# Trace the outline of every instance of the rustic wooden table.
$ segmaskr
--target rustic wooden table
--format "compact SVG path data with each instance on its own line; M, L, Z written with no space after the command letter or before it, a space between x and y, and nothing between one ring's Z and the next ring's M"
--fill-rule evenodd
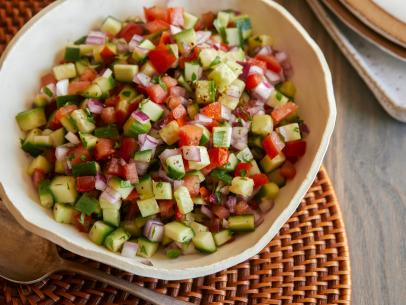
M292 0L277 1L285 6L301 23L320 46L326 57L332 73L338 112L335 130L325 161L328 171L336 190L343 211L349 243L351 259L353 288L352 293L353 304L383 305L406 304L406 244L405 240L406 224L406 124L399 123L387 115L359 76L345 58L304 1Z

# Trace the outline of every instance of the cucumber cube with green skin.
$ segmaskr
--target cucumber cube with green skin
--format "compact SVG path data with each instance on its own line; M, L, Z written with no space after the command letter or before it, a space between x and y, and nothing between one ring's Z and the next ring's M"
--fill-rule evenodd
M148 258L152 257L158 250L159 246L159 243L157 242L152 242L142 237L138 239L138 243L137 256Z
M123 82L132 82L132 81L134 77L138 72L138 65L122 64L115 64L114 67L114 75L116 79L117 80Z
M180 249L176 248L168 248L165 253L168 258L173 259L174 259L180 256L182 252L181 251Z
M96 84L91 84L87 89L82 92L82 95L87 98L100 98L103 96L103 92L101 88Z
M126 199L132 191L134 188L134 187L129 181L121 179L121 178L115 176L111 178L110 178L108 182L108 185L114 190L119 193L122 199Z
M192 29L187 29L174 35L175 40L178 45L180 52L183 53L188 49L190 49L190 47L194 47L196 44L196 32L191 28Z
M197 126L201 128L202 130L202 137L201 137L199 145L205 145L209 142L210 138L211 135L209 130L204 126L200 124L194 124Z
M238 28L226 28L225 30L225 34L228 46L241 46L243 43L243 39L242 34Z
M235 73L231 67L227 64L223 63L220 63L220 64L216 66L208 76L208 78L213 80L215 81L217 86L221 92L234 81L238 78L239 74Z
M189 169L194 170L200 170L210 164L210 158L208 154L207 148L203 146L199 146L200 154L200 161L188 161Z
M264 136L270 133L273 129L273 121L271 116L266 114L255 114L253 117L251 128L252 133Z
M200 80L196 82L195 94L196 100L198 104L205 104L210 103L215 101L216 97L216 85L215 81L211 80Z
M141 67L140 72L145 74L150 77L152 77L157 74L158 74L154 67L151 63L152 62L148 61Z
M225 148L229 148L231 144L232 128L231 126L223 126L219 127L214 127L213 130L213 146L216 147Z
M226 170L230 172L236 171L235 170L236 168L239 162L239 161L234 153L230 153L229 155L228 162L222 167Z
M133 52L132 57L135 61L139 62L144 60L149 52L149 51L154 49L155 47L155 46L150 40L146 39L140 43L139 47L135 48L135 49Z
M75 208L83 213L87 215L90 215L94 213L98 213L100 210L100 206L99 202L96 198L92 197L85 193L78 200L75 205Z
M40 127L46 124L47 122L45 113L44 108L35 108L33 109L21 112L16 116L16 120L21 130L25 131L32 130L32 129Z
M54 131L49 135L51 140L52 145L55 147L62 145L65 143L65 132L64 128L60 128Z
M168 200L172 199L172 187L170 183L168 182L157 182L153 181L153 191L155 199L160 200Z
M90 113L85 111L84 109L76 109L78 110L74 110L71 114L71 117L74 121L76 126L80 132L87 133L91 133L95 128L94 119Z
M257 174L260 174L261 172L255 159L254 159L249 162L251 164L251 168L248 170L247 175L250 176Z
M199 54L199 58L202 65L204 69L211 68L216 64L220 63L220 59L218 51L214 49L210 48L204 48Z
M299 140L301 139L301 135L300 128L298 123L292 123L290 124L284 125L280 127L279 127L275 130L281 135L285 142L289 142Z
M109 91L113 89L115 87L116 83L113 77L112 76L106 77L102 77L104 76L96 78L93 82L94 84L98 85L102 92L102 97L106 97L109 95Z
M187 12L184 12L183 15L184 23L183 27L186 29L193 29L196 24L199 18Z
M164 235L171 239L172 240L182 243L186 243L190 241L192 239L194 235L193 230L189 227L177 221L173 221L164 225Z
M294 98L296 92L296 88L292 81L291 80L287 80L278 86L278 89L281 93L290 98Z
M281 106L285 104L289 101L289 98L284 95L279 91L277 90L273 90L271 96L266 103L268 105L274 108L280 107Z
M137 200L137 204L141 213L142 217L146 217L152 215L158 214L160 211L159 206L155 198L147 198L149 199Z
M250 196L253 192L254 185L254 181L250 178L246 177L234 177L232 181L231 185L229 189L232 193L239 195L246 196Z
M70 132L75 133L78 131L76 126L73 120L70 115L71 114L68 114L63 117L60 122L65 129Z
M50 164L49 163L45 157L41 155L40 155L33 159L32 161L28 167L27 169L27 173L31 176L36 169L39 170L43 171L45 174L49 172L51 168Z
M221 95L219 99L219 102L230 109L233 110L237 107L240 101L240 97L244 91L245 87L245 83L239 79L236 79L227 87ZM233 96L231 96L227 93L232 92ZM239 97L234 97L234 95L239 95Z
M140 197L140 199L146 199L150 198L154 196L152 179L151 176L147 175L140 178L138 183L135 186L136 190Z
M262 199L263 198L272 200L276 198L278 196L279 192L279 187L276 183L270 182L263 185L262 185L259 191L256 195L256 198Z
M168 48L177 59L179 58L179 49L177 44L168 44L167 46ZM174 68L177 67L177 62L176 62L170 67Z
M140 134L144 134L147 133L151 130L152 126L149 120L147 122L143 123L142 123L138 121L132 116L130 116L130 117L126 122L123 127L125 137L126 136L132 137L136 137Z
M251 35L252 31L252 26L251 19L246 15L239 15L234 18L234 22L241 33L244 40L248 38Z
M279 167L285 162L286 158L283 154L284 153L279 153L278 155L271 159L267 154L260 162L260 164L262 168L266 173L270 172Z
M98 163L94 161L88 161L82 163L76 164L72 166L72 175L76 177L79 176L95 176L100 169L100 167Z
M124 228L118 228L111 233L105 238L104 242L104 246L109 250L113 252L117 252L120 251L123 245L126 241L130 239L130 234L123 229Z
M254 215L240 215L236 216L230 216L228 219L228 229L234 232L245 232L254 231L255 229L255 220Z
M272 44L272 40L271 36L267 35L254 35L256 36L251 36L248 40L248 45L250 49L254 49L258 47L267 46L271 46Z
M119 198L114 202L108 201L110 200L105 199L105 197L102 192L99 198L99 201L101 209L115 209L119 210L121 207L122 202L120 198ZM115 192L114 190L110 189L108 191L111 192ZM107 188L106 190L107 192Z
M80 213L80 212L71 206L60 203L55 203L53 210L54 219L59 223L68 224L73 224L74 222L75 217L77 217Z
M68 46L67 48L66 46L64 57L65 61L72 62L74 62L80 59L80 48L76 46Z
M119 131L116 125L115 124L111 124L103 127L99 127L94 130L94 135L99 138L103 138L118 139L119 135Z
M33 102L35 107L44 107L48 104L48 100L49 100L48 96L42 94L38 94L34 99L34 101Z
M193 119L199 112L200 109L198 104L196 103L191 103L187 105L186 110L187 108L187 113L189 117L189 118Z
M84 148L89 149L90 149L94 148L97 142L98 138L91 134L88 134L79 132L79 136Z
M122 27L122 22L111 16L110 16L106 18L101 27L101 31L103 32L112 34L114 36L118 34L121 31Z
M33 144L37 146L39 148L49 148L53 146L52 144L52 140L50 136L51 135L47 135L41 134L43 135L35 135L32 140L33 140Z
M40 203L43 207L48 208L52 208L54 204L54 199L52 193L49 188L50 184L50 181L48 180L43 180L39 185L38 190L40 201Z
M205 232L209 231L208 227L205 226L197 222L193 221L192 221L190 225L190 226L192 229L195 235L200 232Z
M180 129L178 123L174 120L170 122L159 131L159 134L162 139L165 143L169 145L173 145L175 143L179 140L179 133Z
M120 100L125 100L132 101L137 95L137 91L132 87L128 85L124 86L122 90L121 90L119 94Z
M149 163L151 160L153 156L153 152L152 149L146 149L148 150L139 151L135 152L134 156L134 160L136 161L145 162Z
M233 233L232 231L227 229L228 230L223 230L219 232L213 234L213 236L215 243L217 246L221 246L233 239Z
M159 120L163 114L164 112L163 108L159 105L148 99L146 99L142 101L139 107L140 111L144 113L149 117L151 121L155 122Z
M106 222L106 223L114 226L117 227L120 225L120 210L114 209L103 209L102 211L103 217L103 221Z
M185 186L180 186L174 191L174 195L177 205L178 208L181 214L186 214L190 212L194 210L194 204L188 190Z
M165 162L166 166L167 175L173 179L174 179L178 180L183 178L185 174L185 170L183 160L181 155L175 155L167 158Z
M50 189L54 197L56 202L63 203L68 203L72 204L76 201L78 194L76 188L75 178L71 176L57 176L51 181L50 188Z
M217 249L212 233L208 231L203 231L205 232L200 232L196 233L192 240L195 247L198 250L205 253L212 253L216 251Z
M245 148L239 152L238 152L236 156L238 160L240 160L242 162L248 162L254 159L252 153L248 147L247 147Z
M68 104L72 104L79 105L80 101L81 103L82 97L79 95L66 95L62 96L57 96L56 98L56 102L57 108L63 107L64 106Z
M77 76L75 65L72 63L66 63L68 64L63 64L53 67L53 73L55 77L58 81L60 80L74 78Z
M195 82L200 78L202 73L202 69L200 65L196 63L186 62L185 65L185 69L184 73L185 77L185 80L189 82Z
M102 245L107 236L114 231L114 227L109 225L102 221L96 221L93 225L89 233L89 237L91 241L98 245Z

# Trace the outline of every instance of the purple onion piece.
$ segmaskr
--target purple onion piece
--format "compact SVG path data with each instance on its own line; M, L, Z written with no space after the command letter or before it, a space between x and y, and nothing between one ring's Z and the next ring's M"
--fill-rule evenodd
M87 104L87 108L88 108L90 112L97 114L100 114L103 110L103 103L101 101L94 99L89 99Z
M64 160L66 156L69 151L69 148L65 146L58 146L57 148L56 146L55 152L55 156L57 160Z
M134 82L139 85L146 87L148 87L151 83L151 78L147 75L143 73L139 72L141 73L138 73L134 76L133 81Z
M65 136L65 138L71 143L76 145L81 143L80 142L80 141L78 137L73 133L69 131Z
M181 150L179 149L166 149L160 154L159 158L163 164L166 160L166 159L172 156L181 154Z
M134 258L136 255L138 248L138 244L134 242L130 242L128 241L124 243L121 253L122 256L130 258Z
M197 31L196 34L196 44L199 45L206 42L210 37L212 33L209 31Z
M158 220L148 220L145 225L144 228L143 232L145 237L154 242L158 242L162 241L164 233L164 227L163 223Z
M207 207L204 205L202 205L201 208L201 212L209 218L211 219L213 218L213 214L211 210Z
M183 146L182 149L182 154L184 159L186 160L200 162L201 160L200 148L197 146Z
M237 198L234 196L228 196L227 200L225 204L228 209L229 209L230 213L235 213L235 207L237 203Z
M142 176L142 175L146 174L147 170L148 170L149 164L148 162L137 161L135 162L138 175Z
M265 80L260 83L253 89L252 94L263 101L265 101L269 99L272 93L273 89L273 87Z
M174 191L176 191L179 187L184 185L184 181L182 180L175 180L173 181Z
M86 44L95 45L104 45L107 39L107 37L105 33L97 31L91 31L88 35L86 39Z
M132 117L142 124L144 124L148 122L149 121L149 117L144 113L140 111L134 111L131 115Z
M100 191L104 191L105 190L107 186L107 182L105 176L99 173L97 173L96 177L95 188Z

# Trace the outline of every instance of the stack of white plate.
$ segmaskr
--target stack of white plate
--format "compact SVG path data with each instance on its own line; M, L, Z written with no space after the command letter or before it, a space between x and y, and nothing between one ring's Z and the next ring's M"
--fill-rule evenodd
M406 123L406 0L322 0L308 0L309 5L343 53L358 72L375 95L385 110L393 117Z

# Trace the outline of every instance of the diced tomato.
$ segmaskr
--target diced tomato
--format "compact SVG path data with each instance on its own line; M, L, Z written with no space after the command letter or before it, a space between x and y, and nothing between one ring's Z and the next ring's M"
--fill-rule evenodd
M199 145L202 134L203 133L201 128L197 126L193 125L185 125L180 128L179 136L180 140L179 142L179 146L184 146L191 145L191 146L195 145Z
M135 138L129 137L123 137L121 140L121 145L118 154L121 158L128 162L131 158L132 159L137 148L137 142Z
M175 119L179 119L185 116L186 116L187 113L185 107L181 104L179 105L172 110L172 114L174 118Z
M209 227L210 232L216 233L220 231L221 227L221 220L219 218L215 217L214 216L211 220L210 218Z
M280 174L284 177L288 179L293 179L296 174L296 170L294 166L291 162L287 161L282 165L282 166L280 169Z
M270 55L257 55L256 58L262 61L266 62L267 68L272 71L276 73L277 73L281 72L282 68L278 61L276 60L274 56Z
M192 51L186 55L184 55L179 58L179 67L183 69L184 69L185 65L185 62L189 62L197 60L199 57L199 56L201 49L198 47L194 47Z
M209 30L213 28L213 22L217 15L212 12L208 12L203 14L202 14L201 18L198 21L195 26L195 29L198 30L202 30L207 29Z
M185 176L183 180L183 185L187 188L189 192L192 197L195 196L199 195L200 187L200 181L198 176L194 175L189 175L191 176Z
M77 109L77 106L75 105L67 105L58 109L55 114L51 123L54 126L59 126L61 119L67 115L68 114Z
M248 172L252 167L252 164L250 163L246 163L242 162L238 164L234 173L234 176L247 176Z
M169 23L175 26L183 27L184 23L184 19L183 15L184 9L181 7L171 7L167 9L168 13L168 17Z
M133 189L129 195L127 196L128 197L123 200L128 201L134 201L139 198L139 195L137 191L135 190L137 189Z
M180 127L185 125L188 121L187 117L186 115L181 117L177 119L176 120L176 121Z
M126 100L120 100L117 104L115 108L115 119L116 121L120 126L123 125L129 116L130 115L129 110L129 102Z
M127 42L131 42L130 41L134 35L143 35L144 33L144 25L139 23L137 23L129 22L121 31L118 35L118 37L125 39Z
M176 205L175 208L175 214L176 220L181 221L185 220L184 219L184 216L180 211Z
M228 150L224 148L210 148L208 151L211 163L212 164L216 167L220 167L225 165L228 162L229 154Z
M166 22L162 20L153 20L155 21L148 22L145 26L149 33L154 33L164 31L169 29L170 27L169 23Z
M164 102L167 96L167 91L165 91L159 84L155 84L150 86L146 89L147 93L151 99L153 101L159 104L165 103Z
M251 74L247 77L246 82L246 88L249 90L251 90L257 87L263 80L263 76L259 74Z
M138 205L139 204L129 201L127 199L124 201L129 202L126 212L125 217L126 220L132 220L140 213Z
M213 120L212 122L207 124L206 127L211 133L213 129L213 128L219 126L219 122L217 120Z
M169 89L177 85L177 83L178 83L176 79L169 76L164 76L163 75L162 80Z
M161 217L166 219L171 218L175 215L175 202L172 200L159 200L158 202L160 210Z
M171 43L171 35L169 31L163 31L160 37L158 45L166 45Z
M43 170L39 169L35 169L32 174L31 178L33 183L36 189L39 185L45 178L45 174Z
M100 55L105 63L107 64L111 64L114 60L116 54L107 46L105 46L100 53Z
M113 140L105 138L99 138L97 141L96 146L95 144L94 152L96 160L99 160L106 159L112 155L115 151L113 147Z
M112 124L116 122L115 108L113 107L106 107L105 109L104 107L101 113L101 120L106 124Z
M273 110L271 114L275 124L277 124L285 118L296 112L298 110L298 106L295 103L291 102L287 102L287 103L274 109Z
M258 173L251 176L249 177L254 180L254 188L256 189L261 186L269 182L269 180L267 176L265 174L261 173Z
M221 103L219 102L213 102L215 103L210 103L210 104L201 109L201 113L212 119L217 120L221 120Z
M236 204L235 209L235 213L238 215L243 215L249 212L250 208L247 202L245 201L240 201Z
M262 143L265 150L268 156L272 159L278 155L284 147L285 145L283 141L281 139L276 132L272 132L263 139Z
M182 104L182 98L178 96L169 96L169 98L167 100L168 107L172 110L173 110L178 106Z
M167 9L158 7L157 6L153 6L149 8L145 8L144 6L144 12L146 20L149 21L159 20L168 21L168 13Z
M94 176L80 176L76 178L76 187L78 192L89 192L94 190L95 188L95 184L96 180Z
M82 92L90 86L91 82L89 81L72 81L69 85L68 90L68 94L73 95L77 94Z
M297 141L293 141L285 143L285 146L283 150L282 150L285 156L289 158L294 157L300 157L304 155L306 151L306 142L302 140L295 140Z
M249 58L247 62L252 65L258 66L259 67L265 71L267 69L267 65L265 61L260 60L256 58Z
M53 73L52 72L47 74L46 74L41 77L41 83L40 81L41 87L47 86L45 85L52 84L50 83L56 84L57 81L56 78L55 78Z
M108 106L114 107L119 103L120 99L120 97L118 96L112 96L106 99L104 104L108 107L110 107Z
M80 232L87 233L90 231L90 227L92 223L92 217L91 215L87 215L83 216L79 213L80 214L76 214L73 219L73 224L76 229ZM80 218L84 217L83 218L83 219Z
M90 81L90 82L94 80L97 76L97 72L93 69L91 68L87 68L80 77L80 80L83 81Z
M230 215L230 211L225 207L221 205L214 205L211 210L218 218L222 220L223 219L228 218Z
M49 163L54 164L56 160L55 152L55 148L49 148L44 151L43 155L47 160Z
M125 178L125 179L129 181L133 184L138 183L138 176L135 162L131 162L123 166L123 175Z
M176 96L185 97L186 95L186 89L180 86L174 86L169 88L169 92L170 96Z
M164 45L160 45L155 48L155 49L150 51L148 54L149 59L151 63L154 67L157 72L161 74L166 72L176 61L177 59L176 57L168 46Z
M107 164L105 169L105 173L108 175L115 176L122 176L123 172L121 164L120 165L120 160L116 158L112 158Z
M67 154L67 160L70 160L71 164L73 165L88 161L90 161L92 158L89 151L85 148L84 148L82 144L80 144L75 147L69 150L69 151Z

